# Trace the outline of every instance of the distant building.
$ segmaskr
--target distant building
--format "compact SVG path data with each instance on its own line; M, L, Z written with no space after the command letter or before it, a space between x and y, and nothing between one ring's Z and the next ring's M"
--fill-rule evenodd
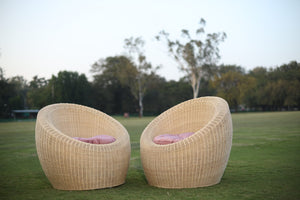
M12 117L15 119L30 119L35 118L37 117L37 113L40 111L36 109L27 109L25 110L12 110Z

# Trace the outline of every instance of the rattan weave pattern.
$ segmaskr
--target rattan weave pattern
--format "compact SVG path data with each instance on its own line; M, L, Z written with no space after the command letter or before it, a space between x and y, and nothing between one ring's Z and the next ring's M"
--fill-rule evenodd
M130 145L130 139L127 130L117 121L111 117L97 110L84 106L73 104L61 103L47 106L40 110L37 117L35 133L36 146L39 159L44 172L54 188L62 190L86 190L103 188L116 186L124 183L128 170L131 150ZM81 142L71 137L90 137L101 134L110 135L116 138L115 142L108 144L103 144L98 145Z
M221 98L217 97L203 97L190 100L174 106L157 117L146 127L142 134L140 141L141 155L141 159L145 175L149 184L153 186L165 188L191 188L209 186L219 183L225 170L230 154L232 143L232 121L231 116L227 102ZM154 137L161 134L179 134L186 132L194 132L195 134L181 141L172 144L164 145L158 145L153 142Z

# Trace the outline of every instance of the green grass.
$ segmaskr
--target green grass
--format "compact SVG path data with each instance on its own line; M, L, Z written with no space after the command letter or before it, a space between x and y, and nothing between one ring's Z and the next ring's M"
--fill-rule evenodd
M230 159L221 183L211 187L191 189L162 189L149 186L145 178L141 164L139 150L139 141L140 135L145 127L153 118L149 117L141 118L116 118L127 128L131 138L132 152L129 171L126 179L126 183L118 187L88 191L61 191L53 189L43 172L39 163L35 148L34 133L35 122L10 122L0 123L0 199L125 199L300 199L300 193L299 189L300 183L300 112L278 112L274 113L264 113L232 114L234 129L233 144Z

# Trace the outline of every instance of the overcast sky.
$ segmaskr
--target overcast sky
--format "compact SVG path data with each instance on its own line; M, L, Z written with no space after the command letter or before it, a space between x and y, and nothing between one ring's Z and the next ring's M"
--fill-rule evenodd
M176 0L27 0L0 0L0 66L4 70L6 78L22 74L29 82L35 75L48 78L62 70L76 71L80 73L84 73L91 79L90 69L92 64L99 59L126 53L123 47L125 38L142 36L146 42L145 49L147 60L154 65L163 65L162 69L157 72L168 80L172 79L177 80L184 75L178 69L175 62L168 55L166 44L157 42L154 38L163 28L173 38L181 38L180 29L187 29L191 32L195 31L201 18L206 19L206 32L226 32L227 38L220 46L221 58L219 64L235 64L243 67L248 70L258 66L275 67L289 62L293 60L300 62L300 0Z

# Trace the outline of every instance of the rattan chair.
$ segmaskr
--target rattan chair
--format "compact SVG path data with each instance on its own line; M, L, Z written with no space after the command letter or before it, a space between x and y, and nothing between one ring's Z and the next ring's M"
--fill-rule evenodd
M86 190L104 188L116 186L124 183L128 169L131 149L129 135L125 128L117 121L111 117L101 112L91 108L74 104L61 103L47 106L40 110L37 117L35 133L36 146L39 159L44 172L54 188L62 190ZM89 144L72 138L75 137L90 137L103 134L112 136L117 140L109 144Z
M219 183L225 170L230 154L232 142L232 120L228 105L226 101L217 97L203 97L184 102L169 109L154 119L146 128L143 132L140 140L141 156L142 164L146 178L149 184L153 186L165 188L191 188L209 186ZM158 135L165 134L178 134L186 132L194 132L193 135L178 142L165 145L158 145L153 142L153 138Z

